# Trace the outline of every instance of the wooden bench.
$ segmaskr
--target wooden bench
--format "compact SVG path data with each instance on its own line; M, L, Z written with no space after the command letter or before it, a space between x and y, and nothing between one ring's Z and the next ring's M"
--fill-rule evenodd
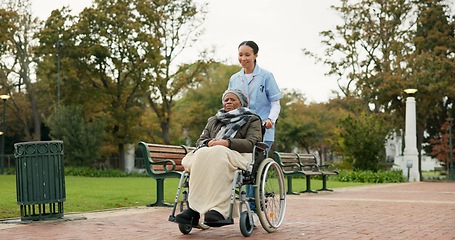
M188 152L194 149L193 147L180 146L145 143L146 142L139 142L139 148L142 154L146 171L148 175L156 180L156 189L157 199L155 203L147 204L148 207L155 206L173 206L170 204L164 202L164 180L168 178L180 178L181 174L184 169L180 161L185 157Z
M292 191L292 177L297 176L304 176L306 179L306 190L300 192L303 193L307 192L314 193L318 192L311 190L311 180L310 182L312 176L323 176L319 169L315 156L310 154L304 154L300 155L296 153L287 153L274 151L274 160L281 166L284 176L286 176L288 189L287 190L287 194L299 194Z
M333 191L332 189L328 189L327 186L327 177L331 175L337 175L338 173L339 172L334 170L334 166L331 164L318 164L317 161L316 157L312 154L299 154L301 165L303 166L307 165L307 170L316 170L311 167L316 163L318 171L322 174L322 188L317 190L318 191Z
M320 170L322 174L322 181L323 187L317 191L333 191L332 189L328 189L327 186L327 177L331 175L338 175L339 173L339 172L335 170L334 166L331 164L322 164L318 165Z

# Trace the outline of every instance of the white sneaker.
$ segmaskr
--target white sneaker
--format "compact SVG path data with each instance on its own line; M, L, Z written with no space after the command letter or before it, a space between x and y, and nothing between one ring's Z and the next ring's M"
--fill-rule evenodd
M255 227L260 225L260 221L258 216L257 213L253 212L251 214L253 218L253 222L254 226Z

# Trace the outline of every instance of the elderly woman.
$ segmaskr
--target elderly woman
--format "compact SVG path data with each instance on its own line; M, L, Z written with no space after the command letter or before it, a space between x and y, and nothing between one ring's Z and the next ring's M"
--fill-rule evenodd
M204 214L204 220L207 224L225 219L229 214L231 188L235 170L240 169L246 170L248 164L252 159L252 153L254 145L258 142L262 140L261 121L259 117L246 107L248 103L245 95L239 89L229 89L224 92L222 98L223 108L219 110L215 116L210 117L201 135L197 142L199 146L203 146L193 153L188 154L182 161L182 165L191 173L189 184L189 208L176 216L176 222L183 224L191 224L195 226L199 223L200 214Z

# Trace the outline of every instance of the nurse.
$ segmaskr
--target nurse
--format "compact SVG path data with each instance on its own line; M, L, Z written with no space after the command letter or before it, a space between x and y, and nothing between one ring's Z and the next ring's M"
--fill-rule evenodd
M280 104L279 100L283 97L272 73L259 67L256 60L258 56L259 46L253 41L242 41L238 47L238 60L242 68L240 71L231 76L229 83L228 88L240 89L247 98L247 107L261 117L262 124L266 129L263 140L268 146L271 153L275 135L275 124L278 118L280 111ZM258 222L256 207L254 202L250 202L250 207L254 214L253 213L254 223ZM254 197L254 193L255 191L252 185L246 185L246 189L247 197Z

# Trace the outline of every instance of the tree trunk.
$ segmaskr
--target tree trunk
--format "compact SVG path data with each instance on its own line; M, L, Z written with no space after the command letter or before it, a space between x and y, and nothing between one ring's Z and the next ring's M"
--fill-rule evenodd
M418 169L419 173L420 181L423 181L422 170L422 154L421 156L422 149L422 145L424 137L424 128L419 128L417 132L417 141L418 159L419 164Z
M169 144L171 143L170 138L170 134L169 127L170 123L168 122L162 122L161 125L162 132L162 136L164 143L165 144Z
M119 169L123 171L125 171L126 170L125 165L126 167L125 162L125 145L120 143L119 145L118 143L119 161Z
M16 43L17 54L19 59L20 70L19 74L25 85L27 91L31 106L33 122L34 122L34 132L32 136L32 140L37 140L35 141L41 140L41 119L33 88L30 77L31 54L28 51L29 43L29 39L26 37L24 37L24 41L20 43L20 41ZM27 36L31 27L33 27L27 24L25 26L24 35Z
M34 123L34 131L32 136L33 140L39 141L40 139L41 141L41 119L40 114L36 101L35 96L32 89L32 91L29 91L29 96L31 104L32 110L33 119Z
M32 136L32 140L38 141L41 140L41 119L39 111L34 92L28 72L29 67L28 69L29 64L27 61L22 67L23 69L21 74L25 84L31 106L33 122L34 122L34 131Z

